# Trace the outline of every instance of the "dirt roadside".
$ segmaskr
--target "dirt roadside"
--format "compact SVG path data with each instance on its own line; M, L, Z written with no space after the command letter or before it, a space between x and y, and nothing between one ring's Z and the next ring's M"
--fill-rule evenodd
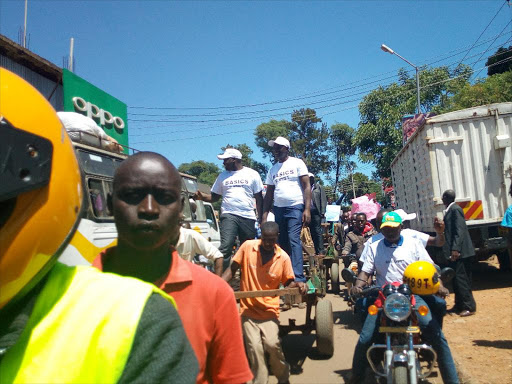
M477 305L477 312L473 316L462 318L457 315L449 315L445 317L443 329L447 338L460 374L462 383L467 384L477 384L512 383L512 272L505 272L499 271L497 261L495 257L488 261L476 264L473 273L473 292ZM448 309L454 305L454 297L452 293L447 299Z

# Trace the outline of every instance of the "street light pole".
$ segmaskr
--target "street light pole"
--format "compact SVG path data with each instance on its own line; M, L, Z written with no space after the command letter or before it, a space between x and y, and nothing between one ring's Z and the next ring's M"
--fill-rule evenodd
M415 69L416 73L416 77L417 99L417 106L418 114L422 113L421 112L420 99L420 93L419 72L419 68L403 57L395 52L394 50L384 44L381 45L381 50L388 53L395 55L410 65Z

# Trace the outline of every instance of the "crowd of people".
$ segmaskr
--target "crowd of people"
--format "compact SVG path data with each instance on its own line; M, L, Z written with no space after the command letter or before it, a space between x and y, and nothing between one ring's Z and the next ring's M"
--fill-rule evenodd
M301 159L290 156L290 142L282 136L268 142L276 160L266 176L266 194L259 173L243 165L242 153L231 147L218 156L225 168L211 188L211 194L196 192L195 200L221 201L221 247L217 249L195 231L183 227L180 173L167 158L152 152L138 152L124 160L114 174L112 193L107 198L107 208L114 218L118 234L117 245L100 252L90 267L68 267L56 261L78 225L82 207L82 182L72 146L54 110L36 90L14 74L1 68L0 121L1 145L8 145L12 152L1 151L3 163L22 166L24 179L11 172L1 172L0 205L0 382L95 382L266 383L271 373L282 383L289 382L290 370L279 341L279 297L242 298L238 307L229 282L240 269L241 291L253 291L297 287L301 295L306 293L301 236L302 227L310 227L316 254L323 258L326 252L322 228L327 202L325 191ZM454 269L455 306L448 311L470 317L477 309L471 290L471 263L474 253L461 208L455 203L455 191L448 190L443 193L444 219L434 219L435 237L408 228L407 222L415 219L415 215L383 208L371 224L364 212L341 211L330 244L344 261L351 255L358 261L360 273L352 290L356 294L375 276L377 285L402 281L405 268L417 260L434 263L425 249L428 245L442 248L443 259L436 261ZM431 308L432 315L420 316L422 328L439 356L439 367L445 384L459 382L447 341L442 332L446 290L443 286L436 297L416 297L416 308L423 304ZM367 315L353 357L352 383L360 382L366 367L366 351L374 339L378 315ZM214 262L214 274L190 261L199 253ZM256 224L261 225L261 238L257 238ZM236 237L241 245L233 256ZM31 105L21 111L19 105Z

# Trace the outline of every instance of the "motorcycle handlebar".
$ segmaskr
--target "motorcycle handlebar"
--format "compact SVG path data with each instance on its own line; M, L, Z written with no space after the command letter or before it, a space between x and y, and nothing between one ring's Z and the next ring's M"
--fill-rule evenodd
M369 286L371 287L362 288L361 292L357 294L350 294L355 298L369 296L373 294L378 294L379 291L381 291L381 288L376 286Z
M375 286L371 286L362 289L361 294L363 296L367 296L373 293L377 293L382 289L379 287Z

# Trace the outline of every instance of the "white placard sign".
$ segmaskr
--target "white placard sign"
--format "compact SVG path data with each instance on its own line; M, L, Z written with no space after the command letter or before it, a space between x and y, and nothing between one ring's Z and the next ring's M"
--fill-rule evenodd
M326 221L331 222L335 222L339 220L339 218L341 207L340 205L328 205L327 204L325 218L326 216Z

